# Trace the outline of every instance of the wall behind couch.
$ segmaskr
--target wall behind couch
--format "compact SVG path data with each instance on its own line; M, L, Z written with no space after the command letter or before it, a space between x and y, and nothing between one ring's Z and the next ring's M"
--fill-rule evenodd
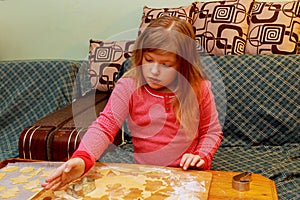
M137 29L140 23L143 7L146 5L150 7L175 7L188 5L195 1L189 0L166 1L158 0L128 0L124 1L120 0L0 0L0 60L44 59L76 59L74 60L86 59L88 54L89 39L98 39L102 40L109 39L134 39L137 35ZM271 0L275 2L281 0Z

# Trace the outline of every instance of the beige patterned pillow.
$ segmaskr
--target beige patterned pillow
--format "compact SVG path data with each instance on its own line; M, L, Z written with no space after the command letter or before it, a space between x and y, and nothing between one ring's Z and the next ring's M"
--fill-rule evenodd
M139 29L139 34L147 27L149 23L155 19L166 15L175 16L185 20L191 23L192 25L193 21L193 19L194 9L193 11L194 5L192 4L188 6L183 6L171 8L152 8L145 6L144 5L143 12L141 23Z
M131 57L131 53L133 48L134 43L135 42L131 40L127 41L110 41L90 40L89 56L88 61L88 70L89 76L91 83L91 87L100 91L110 91L113 89L116 76L122 64L126 58Z
M300 40L300 1L291 1L289 2L255 2L252 12L252 16L249 28L246 49L246 54L293 54L297 53Z
M199 45L199 51L205 54L214 55L227 55L234 54L236 55L245 53L245 49L250 17L251 9L253 5L253 0L226 0L224 1L196 2L194 3L196 7L195 9L194 22L194 26L196 30L196 38Z

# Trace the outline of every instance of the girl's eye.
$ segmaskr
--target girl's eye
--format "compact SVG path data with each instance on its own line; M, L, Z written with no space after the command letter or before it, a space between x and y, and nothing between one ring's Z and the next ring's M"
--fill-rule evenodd
M149 63L153 62L153 60L148 58L145 58L145 61Z
M163 63L162 66L167 68L171 67L171 66Z

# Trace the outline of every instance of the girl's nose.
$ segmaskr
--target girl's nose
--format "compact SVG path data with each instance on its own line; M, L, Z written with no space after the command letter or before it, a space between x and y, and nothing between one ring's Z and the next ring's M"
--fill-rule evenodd
M158 75L159 73L159 63L155 62L153 64L152 62L151 69L151 73L155 75Z

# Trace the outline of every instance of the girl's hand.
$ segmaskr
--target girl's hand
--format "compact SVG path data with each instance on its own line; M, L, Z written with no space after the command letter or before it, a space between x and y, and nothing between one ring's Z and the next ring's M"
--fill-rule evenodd
M80 158L72 158L66 162L56 169L57 170L44 181L46 182L42 184L42 187L44 187L44 189L48 189L53 188L51 189L56 190L60 188L73 181L82 176L85 170L85 165L84 161Z
M183 155L180 163L180 167L184 168L183 169L183 170L187 170L189 167L193 167L200 168L205 164L205 161L201 159L201 157L199 155L189 154L188 153Z

